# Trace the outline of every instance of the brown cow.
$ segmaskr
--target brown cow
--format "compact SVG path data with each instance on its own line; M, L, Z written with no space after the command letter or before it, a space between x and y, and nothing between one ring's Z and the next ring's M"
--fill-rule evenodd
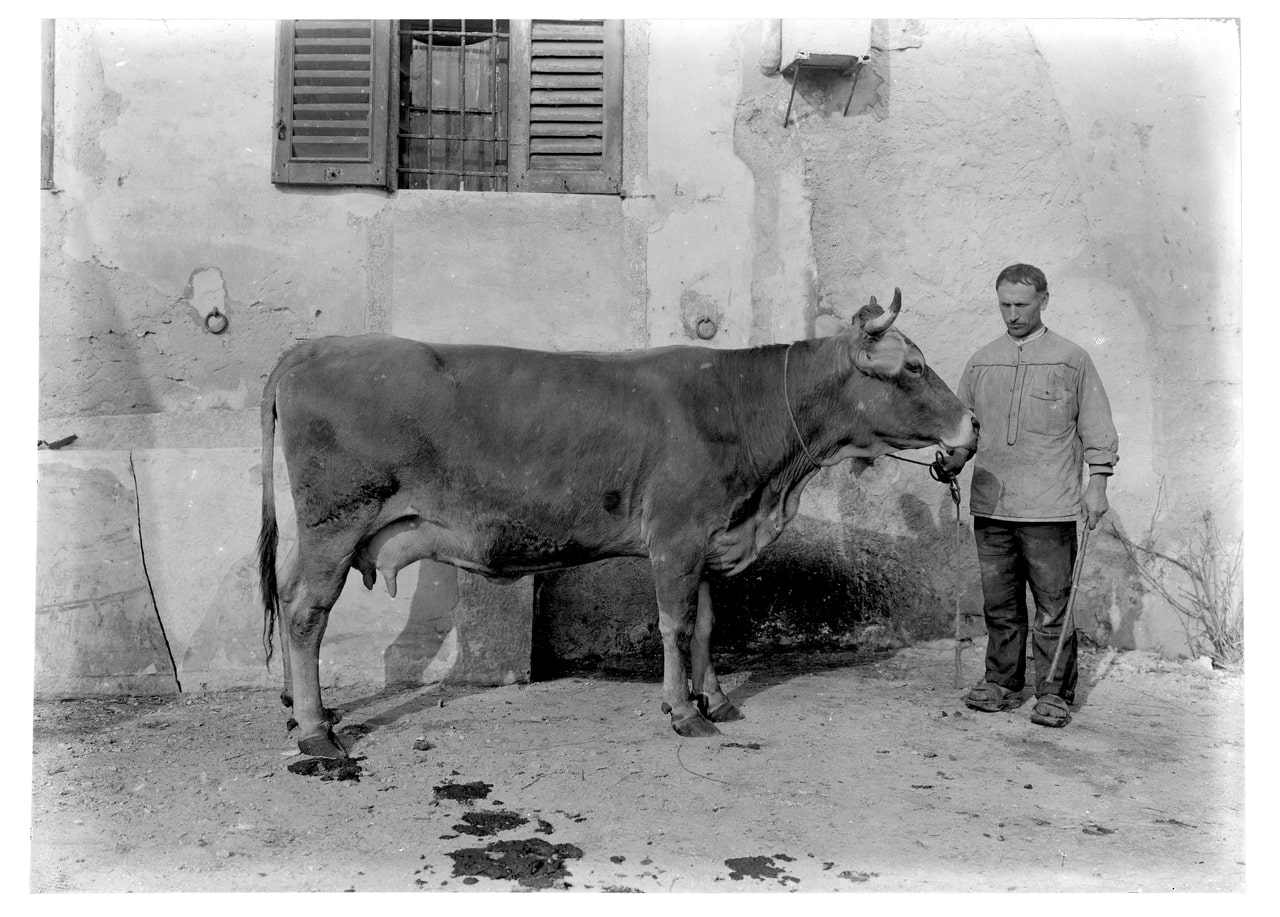
M713 617L706 576L737 574L778 537L797 509L803 488L820 466L911 447L975 448L975 420L894 324L902 299L898 290L887 313L871 300L846 330L832 337L741 350L677 347L622 353L553 353L493 346L433 345L381 335L320 339L298 345L283 356L267 380L263 400L263 507L259 555L268 661L275 620L280 617L285 676L283 700L293 708L304 754L345 757L321 700L317 657L329 614L351 567L360 569L369 588L380 573L393 596L398 570L426 557L494 578L517 577L611 557L646 556L652 563L664 651L664 709L682 737L717 734L714 724L741 716L719 685L709 654ZM271 472L277 420L297 514L297 543L277 592L277 529ZM691 630L692 695L679 642Z

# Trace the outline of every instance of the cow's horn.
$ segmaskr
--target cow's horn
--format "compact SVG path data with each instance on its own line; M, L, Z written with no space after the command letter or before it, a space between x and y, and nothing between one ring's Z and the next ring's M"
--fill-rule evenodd
M868 334L874 336L881 335L892 325L899 313L901 306L901 294L900 289L895 287L895 293L889 308L881 314L871 319L864 325L864 331ZM875 297L871 298L871 304L875 304Z

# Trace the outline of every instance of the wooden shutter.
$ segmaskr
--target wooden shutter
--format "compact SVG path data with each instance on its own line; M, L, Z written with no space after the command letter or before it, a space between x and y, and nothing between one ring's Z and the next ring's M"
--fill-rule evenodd
M388 169L387 143L391 37L389 20L287 20L280 23L277 36L276 131L272 178L275 183L339 185L386 185Z
M617 194L621 183L623 20L512 20L510 160L510 189L516 191Z

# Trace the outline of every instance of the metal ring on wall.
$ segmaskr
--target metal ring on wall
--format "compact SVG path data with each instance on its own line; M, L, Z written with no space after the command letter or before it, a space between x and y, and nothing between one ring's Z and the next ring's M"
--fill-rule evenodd
M207 330L214 334L221 334L227 329L228 325L227 317L223 313L214 308L205 318L205 326Z

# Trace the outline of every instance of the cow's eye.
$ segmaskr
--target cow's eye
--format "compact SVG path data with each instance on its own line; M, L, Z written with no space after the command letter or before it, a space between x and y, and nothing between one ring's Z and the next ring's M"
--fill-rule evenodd
M923 374L924 368L923 362L915 359L908 359L904 364L904 368L910 375L919 375Z

